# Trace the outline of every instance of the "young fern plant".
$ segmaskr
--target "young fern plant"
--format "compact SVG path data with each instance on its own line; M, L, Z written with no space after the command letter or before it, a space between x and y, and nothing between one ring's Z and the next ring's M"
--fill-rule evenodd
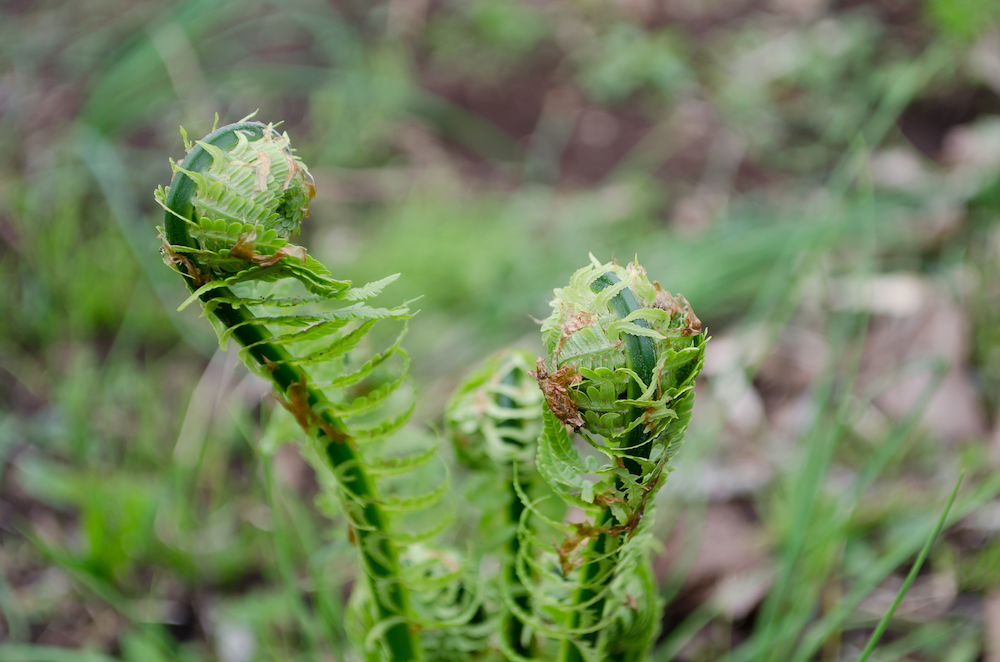
M568 287L555 290L552 315L541 326L548 357L532 362L532 354L512 349L492 357L455 391L444 418L458 461L468 469L467 498L484 510L469 556L424 544L448 526L436 507L449 489L446 479L428 487L422 473L435 455L436 443L402 455L395 440L414 409L412 390L405 389L408 359L400 344L410 312L406 307L380 308L369 303L395 276L359 287L337 279L302 247L293 244L314 192L307 169L272 125L244 121L217 129L200 141L187 143L187 158L174 164L172 184L155 192L164 212L162 253L167 264L184 277L191 293L184 306L198 301L224 345L234 339L248 368L273 384L276 398L289 411L308 439L307 455L332 479L364 572L352 591L348 633L367 662L521 662L532 660L640 662L650 652L662 612L649 557L652 500L663 483L691 416L694 382L705 356L701 326L687 302L662 290L639 265L593 264L575 273ZM400 324L399 336L380 352L361 352L375 324L385 319ZM423 531L402 531L395 515L422 511L435 522ZM417 476L417 492L395 493L390 479ZM570 433L577 433L594 451L581 455ZM497 573L480 573L491 558L500 561ZM567 523L571 508L588 516Z
M553 658L561 662L644 661L657 635L661 609L649 559L650 527L653 499L670 469L669 462L679 449L692 413L695 379L703 365L705 340L699 321L684 298L662 290L636 261L624 268L614 263L602 264L592 257L592 265L575 272L568 287L554 290L553 312L541 327L548 358L538 360L534 374L545 397L543 433L539 436L535 469L567 507L579 508L589 519L571 525L546 517L531 501L525 504L536 516L523 518L519 535L523 541L515 566L531 592L533 607L531 614L509 602L510 609L539 631L561 641ZM555 559L533 522L562 535ZM598 453L582 457L574 445L569 430L575 431Z
M335 476L340 506L358 549L365 579L357 619L370 625L361 644L368 660L412 661L422 659L419 629L426 624L413 607L400 556L407 540L392 531L389 514L429 507L445 493L445 484L423 495L404 497L381 494L374 476L413 470L433 458L433 448L410 457L387 459L366 455L364 447L376 445L405 425L414 407L399 404L401 388L406 382L407 356L399 345L410 313L406 307L376 308L367 303L397 276L359 287L333 278L327 268L290 240L298 233L314 191L307 168L290 148L288 137L269 125L244 121L217 129L193 145L185 139L188 155L179 163L171 162L174 175L169 188L160 187L154 196L164 210L162 253L167 264L182 276L192 293L184 305L198 301L224 346L231 338L241 346L241 357L250 369L273 384L276 398L294 416L328 472ZM358 360L355 351L377 321L401 321L400 335L388 348ZM367 388L365 382L395 363L395 375Z
M705 339L699 321L684 298L664 291L637 265L602 264L592 259L591 265L575 273L568 287L555 290L552 315L543 323L542 334L549 356L537 359L533 371L527 353L509 350L492 358L459 387L448 406L446 420L458 459L479 476L470 481L470 499L486 504L479 552L499 555L502 565L487 594L496 606L494 647L509 662L534 660L639 662L646 659L657 635L662 610L650 560L653 501L680 446L691 415L695 380L703 364ZM583 456L572 441L574 431L595 450ZM589 517L569 524L565 517L574 508Z
M495 622L497 648L507 659L514 660L537 653L537 639L521 619L504 606L501 595L507 595L522 610L529 609L528 590L521 582L514 566L521 544L517 531L525 511L521 496L532 491L538 481L533 468L537 437L541 434L542 395L531 376L532 354L523 350L507 349L491 357L459 386L446 407L445 421L459 461L473 472L476 478L470 482L468 490L470 500L482 504L483 516L479 524L478 554L494 553L501 561L501 570L489 595L492 609L497 615Z

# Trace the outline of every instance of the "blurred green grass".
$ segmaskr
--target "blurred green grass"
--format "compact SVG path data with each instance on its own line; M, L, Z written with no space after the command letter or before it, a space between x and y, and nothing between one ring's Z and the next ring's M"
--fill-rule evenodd
M877 619L857 606L917 554L959 469L970 472L951 519L968 518L933 549L928 575L955 578L957 596L946 610L895 620L880 659L972 660L991 650L987 604L1000 587L994 526L969 524L987 517L1000 485L988 430L947 441L920 417L946 371L914 356L876 383L865 381L867 336L885 313L843 301L843 283L904 271L955 301L971 326L954 368L976 387L972 406L993 415L1000 400L997 172L986 125L999 114L997 13L985 2L711 2L242 2L121 3L89 0L77 3L9 3L0 9L0 418L1 659L241 660L347 658L340 616L354 567L343 524L278 431L260 439L274 408L191 311L175 312L185 294L158 259L152 191L182 152L178 124L194 136L249 114L284 123L320 188L303 242L339 275L360 282L403 272L386 297L421 298L408 342L421 395L418 421L434 424L453 385L483 355L511 342L537 348L532 319L545 317L550 292L593 254L641 262L665 288L685 293L710 330L739 351L706 379L690 437L673 478L662 529L698 556L700 517L714 502L743 503L771 551L759 565L774 579L764 604L740 616L684 583L694 561L675 558L662 583L672 602L658 659L846 659L856 656ZM767 357L782 353L787 332L804 329L821 339L827 358L803 386L769 382ZM706 475L748 453L767 465L767 479L744 490L713 497ZM933 376L902 416L877 401L908 369ZM735 382L763 394L764 422L740 429L726 391ZM788 388L808 414L791 434L778 423ZM886 422L869 437L860 421L885 414Z

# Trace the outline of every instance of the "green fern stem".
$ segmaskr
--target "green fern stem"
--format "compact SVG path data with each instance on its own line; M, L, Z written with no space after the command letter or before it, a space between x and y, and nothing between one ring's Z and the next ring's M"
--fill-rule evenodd
M585 614L589 614L591 622L599 622L605 606L604 598L595 599L604 587L614 576L615 556L611 556L621 544L620 536L612 536L602 533L591 540L584 554L580 574L580 587L574 595L574 608L569 629L577 629L583 625ZM625 334L626 363L644 382L651 383L656 362L655 345L650 337ZM649 459L654 439L648 438L644 426L638 425L627 434L626 446L631 449L623 460L624 467L634 476L642 476L642 467L634 458ZM619 319L624 319L641 307L632 292L626 287L613 297L608 304ZM583 662L583 657L576 645L567 638L560 647L559 662ZM590 288L596 293L621 282L615 274L607 273L594 280ZM616 522L610 508L605 508L594 521L597 529L608 528ZM642 387L633 380L628 385L627 397L636 401L641 395ZM583 642L594 646L599 635L598 630L582 636ZM631 406L627 424L643 414L642 408ZM645 320L638 319L635 324L648 329ZM591 561L586 559L604 559Z
M398 553L387 534L386 518L379 505L379 496L376 486L364 470L343 422L331 414L326 407L328 400L321 392L310 387L307 372L289 364L292 358L285 349L269 342L271 335L261 324L246 323L254 318L246 309L219 302L210 312L231 331L232 335L271 379L279 393L292 401L297 395L324 420L318 431L305 430L307 434L316 433L330 462L341 478L342 487L356 503L363 503L364 527L356 527L354 531L365 571L372 581L387 587L384 591L373 586L372 592L381 619L395 622L386 630L385 640L393 662L420 661L421 655L417 635L409 627L409 595L399 579L400 570ZM164 232L167 243L173 246L196 247L185 219L191 219L194 210L192 200L195 190L195 182L181 171L175 175L165 199ZM237 143L237 132L243 132L255 139L263 137L266 126L256 122L240 122L217 129L204 138L202 142L230 151ZM212 162L212 156L201 145L194 145L180 166L190 172L203 172ZM200 294L203 304L216 299L232 299L234 294L227 288L218 288ZM200 285L192 278L187 278L188 287L194 292ZM183 263L177 267L187 272Z
M507 580L513 589L514 601L525 613L530 611L530 601L526 591L521 584L516 568L516 560L520 550L520 541L516 535L511 538L508 547L509 556L506 570ZM529 657L534 654L534 638L526 644L522 642L525 625L515 614L508 614L505 630L507 640L511 647L518 655ZM508 509L509 522L516 527L520 521L525 507L512 487L513 496ZM529 483L519 478L521 491L526 493L529 487Z
M520 541L517 535L513 535L508 544L509 556L507 560L506 577L513 590L515 603L525 612L530 611L530 600L517 572L515 561L520 550ZM522 641L525 625L515 614L511 613L506 616L503 635L514 652L525 657L532 656L534 652L534 638L525 645ZM521 520L525 507L520 498L517 490L512 483L508 513L508 521L511 526L517 527ZM513 399L502 394L497 397L497 403L501 408L512 409L515 405ZM526 494L530 486L530 481L519 473L517 478L521 492ZM522 421L518 419L508 419L499 423L499 427L521 427ZM503 378L502 384L514 385L518 375L512 371Z

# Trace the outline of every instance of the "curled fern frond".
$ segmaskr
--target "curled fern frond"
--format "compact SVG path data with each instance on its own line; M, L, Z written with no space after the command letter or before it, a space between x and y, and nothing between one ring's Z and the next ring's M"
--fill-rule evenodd
M478 578L478 568L473 568L461 554L416 544L410 547L402 556L403 580L409 591L414 615L410 625L418 630L422 654L429 662L502 662L491 643L497 620L491 617L484 602L486 591ZM352 591L346 624L349 635L368 660L380 660L377 648L379 625L372 615L373 595L368 587L362 586Z
M532 516L523 518L519 535L524 543L516 567L522 580L537 578L531 590L533 627L560 640L559 662L642 659L655 637L658 604L648 565L648 525L653 499L681 443L691 415L695 380L704 360L704 339L700 322L683 296L666 293L636 262L623 268L615 263L602 264L592 257L591 265L574 273L568 287L556 289L552 315L541 326L548 357L538 360L534 375L545 397L544 427L538 441L535 468L565 506L579 509L587 518L570 526L544 517L532 504L525 503ZM594 451L584 457L574 443L569 430L578 432ZM554 553L548 552L540 530L560 540Z
M403 455L386 452L386 439L404 427L413 410L413 395L407 375L408 357L399 346L410 312L406 306L374 307L368 302L396 277L358 287L336 278L303 248L289 242L298 232L313 193L308 171L291 149L286 135L257 122L243 122L220 128L192 145L182 163L172 163L174 176L169 189L159 188L155 197L165 210L162 253L167 264L183 275L192 293L186 304L198 301L224 344L231 338L241 345L241 357L251 369L274 384L276 398L292 414L309 439L311 454L335 481L341 511L348 520L367 580L358 595L368 627L363 636L369 660L422 660L414 611L399 555L408 540L393 524L393 516L435 506L447 491L446 476L417 493L377 485L374 476L398 476L425 468L433 457L434 445L415 448ZM394 321L401 327L397 339L379 352L365 351L373 326L382 321Z
M533 367L531 353L521 350L505 350L490 358L458 387L446 407L446 422L457 455L463 463L475 469L491 466L499 468L508 467L514 462L529 463L533 461L535 441L540 431L541 407L542 396L529 374Z
M335 494L365 572L352 594L347 629L366 662L558 659L562 662L639 662L655 638L661 608L650 564L652 499L664 480L690 419L696 378L705 356L701 325L684 298L663 291L640 266L592 263L555 294L553 313L542 325L548 357L534 361L523 351L498 354L461 386L449 403L445 421L459 459L469 470L466 501L483 510L478 546L464 553L429 546L463 503L448 498L448 468L435 460L438 440L406 427L415 406L408 356L401 346L410 312L406 305L383 307L372 302L397 276L360 286L338 278L294 241L314 192L308 171L273 125L245 121L224 127L191 144L186 159L174 164L172 185L155 193L164 210L163 260L183 277L191 293L182 307L198 302L224 345L235 340L248 367L274 385L275 397L306 434L306 455ZM377 329L395 325L396 334L376 343ZM479 570L492 564L498 571L484 576Z
M522 544L516 534L524 508L518 493L532 490L536 441L541 431L542 396L530 375L532 354L522 350L505 350L490 358L461 384L449 402L446 411L446 424L459 460L477 473L468 489L469 500L480 504L484 515L480 520L479 553L496 553L503 561L496 581L504 585L490 587L491 604L500 604L498 648L508 660L531 655L536 648L533 634L513 612L505 607L501 595L508 595L520 610L528 608L527 590L522 584L513 566Z

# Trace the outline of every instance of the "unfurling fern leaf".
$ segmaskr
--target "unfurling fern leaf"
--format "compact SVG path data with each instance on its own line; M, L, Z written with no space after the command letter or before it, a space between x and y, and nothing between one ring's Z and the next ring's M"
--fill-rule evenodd
M555 290L552 315L541 326L549 357L538 360L534 374L545 397L544 428L538 442L536 465L538 473L567 507L580 508L587 520L570 525L546 516L525 496L527 511L518 534L523 542L515 566L522 581L530 588L532 610L518 614L541 633L562 642L544 658L564 662L643 661L655 638L661 609L649 561L650 523L655 495L682 440L690 418L695 380L703 361L705 340L698 320L683 297L671 295L649 280L639 265L602 264L593 259L591 265L574 273L568 287ZM567 429L576 430L598 455L581 456ZM562 541L552 550L552 537Z
M525 508L518 494L532 491L536 441L541 431L541 394L530 376L531 354L525 351L506 350L490 358L459 387L447 405L445 419L458 459L475 472L468 489L469 499L480 504L483 512L480 522L478 552L482 554L495 553L503 560L496 586L489 591L491 611L499 610L497 646L508 660L533 654L536 648L533 633L505 604L502 596L506 596L520 609L528 609L527 590L521 583L514 566L521 544L517 531Z
M235 340L247 366L274 385L276 397L307 435L306 456L319 468L322 483L332 485L365 573L352 592L346 628L366 662L516 662L557 659L561 662L638 662L646 657L656 634L661 608L650 563L652 501L683 438L691 413L694 380L703 363L705 338L688 302L661 290L638 265L594 264L575 273L568 287L556 290L553 313L541 327L549 356L534 363L524 351L498 354L460 388L447 407L446 424L460 462L470 470L465 493L485 514L469 554L431 547L428 542L443 532L458 504L447 507L447 468L434 460L438 441L406 427L415 405L401 343L411 313L406 306L378 307L370 303L396 276L358 287L335 277L302 247L293 244L314 192L308 171L273 125L244 121L218 129L189 147L168 189L158 188L155 198L165 209L162 253L167 264L183 276L192 293L182 307L198 302L224 345ZM371 348L374 327L394 323L398 335L386 346ZM585 515L565 521L570 508ZM584 441L594 450L580 453Z
M400 561L406 537L393 526L392 514L429 508L442 499L447 485L424 486L421 494L390 494L375 483L374 475L400 474L418 469L433 457L433 449L415 448L411 456L394 456L385 449L385 438L404 426L414 408L406 374L407 358L397 341L374 355L359 352L373 325L382 320L398 321L404 330L410 311L404 306L380 308L367 303L396 277L359 287L335 278L302 247L290 243L299 230L313 192L308 171L291 149L286 135L257 122L241 122L220 128L189 147L186 159L172 164L174 176L169 189L159 188L155 197L165 210L162 249L165 261L185 278L192 293L186 305L198 300L224 345L230 337L241 345L241 356L252 371L273 382L278 400L297 420L328 472L335 477L341 509L351 526L367 579L355 602L361 612L358 617L370 625L361 637L367 660L422 660L418 629L428 625L414 607L406 575L421 574Z

